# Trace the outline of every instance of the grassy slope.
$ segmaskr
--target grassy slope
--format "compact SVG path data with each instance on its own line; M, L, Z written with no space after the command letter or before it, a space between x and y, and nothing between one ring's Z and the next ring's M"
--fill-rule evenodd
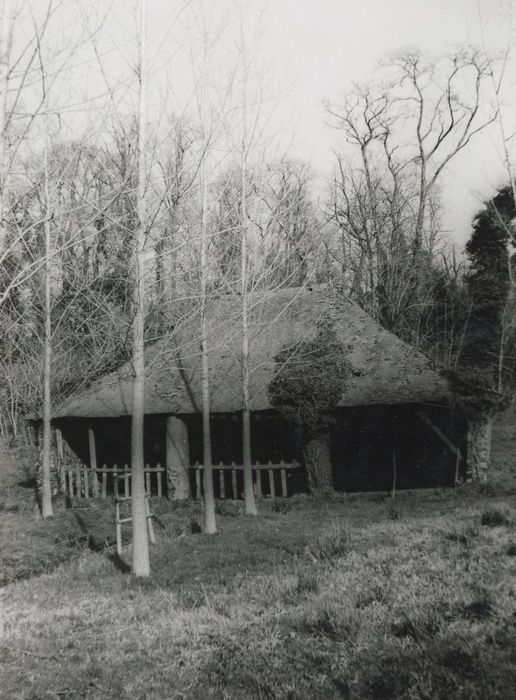
M94 506L61 512L52 522L36 522L29 517L30 509L3 512L2 553L31 563L26 574L56 567L53 571L4 587L5 633L0 645L0 697L10 698L412 698L513 698L516 694L516 560L516 496L466 492L398 498L394 508L388 500L346 499L323 505L303 499L263 504L259 518L234 517L239 509L228 504L219 518L222 533L213 537L191 533L191 522L200 520L196 506L170 511L167 504L159 504L158 544L152 551L153 580L142 583L127 575L110 550L93 552L113 535L111 507ZM495 443L509 471L512 442ZM7 566L6 580L19 573L18 564Z

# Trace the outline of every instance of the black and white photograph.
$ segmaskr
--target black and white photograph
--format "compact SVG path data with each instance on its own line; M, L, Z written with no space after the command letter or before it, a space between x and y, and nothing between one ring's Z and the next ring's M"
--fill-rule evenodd
M514 700L516 691L516 2L506 0L0 0L0 700Z

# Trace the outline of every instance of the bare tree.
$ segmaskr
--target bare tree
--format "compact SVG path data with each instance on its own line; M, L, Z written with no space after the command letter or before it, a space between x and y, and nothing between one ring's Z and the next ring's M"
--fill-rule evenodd
M201 376L202 398L203 452L203 481L205 532L213 535L217 530L216 524L212 460L211 420L209 372L209 355L207 323L207 282L208 272L207 257L208 235L208 192L206 155L209 144L209 135L207 125L206 101L207 59L207 35L206 18L202 12L202 45L203 57L200 93L200 115L204 156L201 163L200 173L201 217L200 248L200 290Z
M247 184L247 158L249 147L247 102L248 98L248 71L246 45L243 17L241 13L240 20L241 85L242 109L241 117L242 125L240 152L240 206L241 258L240 280L241 288L241 318L242 326L241 349L242 414L243 475L244 479L244 501L246 514L256 515L257 511L252 476L250 405L249 385L250 381L249 351L248 306L248 268L249 264L248 243Z
M331 214L341 234L341 247L333 247L333 255L340 263L349 292L369 311L390 329L416 344L421 344L420 331L426 308L432 297L433 267L439 248L439 180L446 167L469 143L473 137L496 119L496 110L485 109L489 65L479 51L463 51L438 59L423 56L416 52L404 52L384 63L387 80L378 85L357 86L340 104L327 106L332 124L342 131L351 150L346 163L346 153L339 153L331 203Z
M414 250L418 248L421 242L429 198L443 170L469 143L473 137L496 119L496 112L485 114L485 93L489 76L489 61L481 51L474 49L461 51L436 61L433 57L425 58L417 52L406 52L394 57L391 64L394 74L391 85L395 91L395 100L404 110L408 107L412 117L416 143L419 183ZM410 110L410 104L414 104L414 111Z
M51 265L52 261L50 212L51 212L47 151L45 147L45 168L44 191L46 215L44 224L45 236L45 266L44 270L45 308L43 381L43 442L42 465L41 508L43 518L53 516L51 485L51 468L50 464L51 446L51 419L52 415L50 390L51 386L52 337L51 316Z
M9 60L12 37L12 5L11 0L5 0L1 3L0 12L0 253L3 252L5 243L4 220L6 166L6 124Z
M148 577L150 573L150 566L144 469L145 370L144 349L145 293L145 257L147 233L146 184L146 161L145 157L146 139L146 96L147 78L146 55L146 0L139 0L139 53L138 76L138 132L136 161L137 165L137 215L138 219L134 234L134 288L132 329L133 333L132 360L134 374L132 396L131 435L131 466L133 553L133 572L136 577Z

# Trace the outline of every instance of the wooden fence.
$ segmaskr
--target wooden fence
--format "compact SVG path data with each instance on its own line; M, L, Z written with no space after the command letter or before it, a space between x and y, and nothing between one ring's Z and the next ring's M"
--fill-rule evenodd
M115 463L111 468L104 464L101 468L92 469L81 462L64 468L62 476L63 490L72 498L106 498L110 495L116 497L131 497L131 471L128 465L119 466ZM266 489L268 496L274 498L279 492L284 499L288 496L287 479L287 471L301 467L297 461L280 463L256 464L252 466L254 488L257 496L263 496ZM219 498L225 499L230 492L234 500L238 499L242 490L243 466L232 463L228 465L220 463L213 465L213 476ZM146 492L148 496L163 497L165 489L165 468L159 462L153 467L147 464L144 469ZM197 463L189 468L195 473L195 498L202 499L202 476L203 466Z
M281 494L285 499L288 495L287 484L287 470L300 468L300 464L294 460L293 462L284 462L261 464L257 462L252 468L254 489L257 496L262 496L264 491L264 485L262 477L266 471L267 477L268 495L273 499L276 495L275 474L280 473ZM226 478L230 472L231 493L234 500L238 499L238 490L237 473L243 473L243 466L232 463L228 465L221 463L212 465L214 484L218 483L219 497L222 499L226 498L227 485ZM202 495L202 477L203 465L196 463L191 467L195 472L195 498L200 499Z
M64 490L70 497L93 498L99 497L107 499L108 493L116 498L120 496L127 497L131 496L131 472L128 465L119 466L115 464L111 467L104 465L100 468L93 470L81 463L65 469L63 475ZM146 463L144 471L146 491L147 495L155 495L162 498L164 491L164 476L165 468L158 463L153 468Z

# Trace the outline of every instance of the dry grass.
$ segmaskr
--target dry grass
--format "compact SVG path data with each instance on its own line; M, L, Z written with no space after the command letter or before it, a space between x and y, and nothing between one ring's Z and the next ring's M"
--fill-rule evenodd
M152 550L153 579L141 582L126 574L110 550L93 552L84 541L73 546L73 556L50 572L4 587L5 631L0 653L3 662L0 696L7 698L327 698L424 698L433 699L513 698L516 690L515 647L516 602L512 582L516 569L513 497L450 495L399 498L396 511L404 515L393 521L385 504L363 499L338 499L324 506L305 499L294 499L285 513L274 504L263 503L259 518L236 517L228 504L222 510L220 535L191 534L191 525L201 517L197 507L162 508L157 546ZM109 524L109 508L77 510L84 517L89 512L91 535L99 542ZM480 523L488 508L510 515L509 520L491 528ZM48 543L47 523L30 524L28 540L43 526L40 544ZM53 528L71 516L68 510L53 522ZM21 521L21 513L9 512L3 515Z
M305 497L261 503L259 518L243 517L240 504L228 503L218 505L220 534L210 537L197 533L203 516L197 503L173 507L164 501L154 503L158 545L152 549L153 579L140 582L127 573L129 557L123 562L113 555L113 505L79 501L72 509L61 509L51 521L35 521L29 491L14 478L0 497L0 578L4 612L4 634L0 642L0 697L5 699L82 698L202 699L315 698L467 700L516 697L516 496L510 488L471 489L396 498L337 497L330 503L317 503ZM509 442L500 447L509 469Z

